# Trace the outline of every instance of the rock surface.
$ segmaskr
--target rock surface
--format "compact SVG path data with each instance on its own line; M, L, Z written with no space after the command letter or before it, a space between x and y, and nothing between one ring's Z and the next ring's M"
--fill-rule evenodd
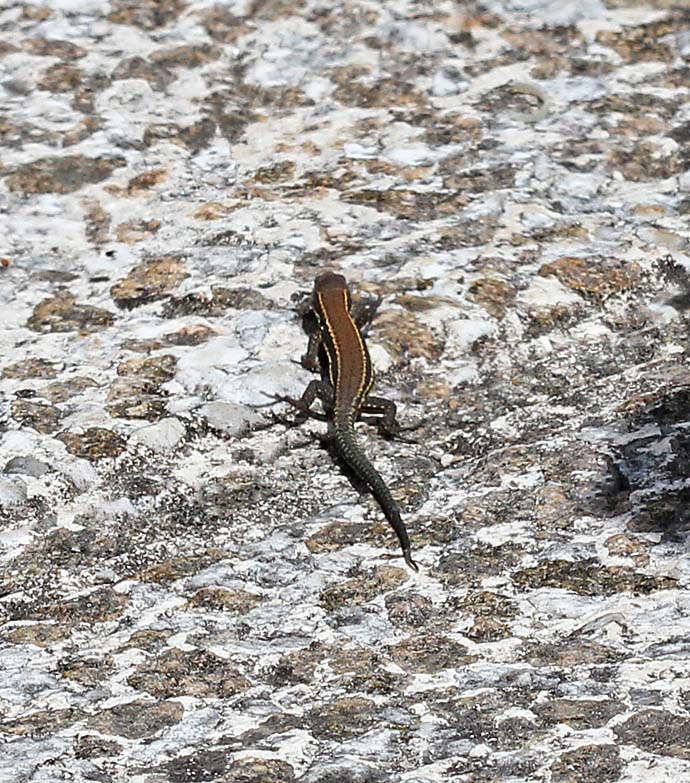
M6 3L0 11L0 306L0 780L27 783L106 781L110 783L631 783L674 783L690 776L690 380L688 338L690 248L690 18L682 2L624 0L443 2L115 0L108 2ZM361 440L401 506L421 570L415 575L401 561L394 537L372 498L360 494L316 439L325 429L317 420L296 427L292 411L264 406L272 395L299 395L311 377L298 363L307 345L297 311L322 267L345 273L359 302L378 309L368 336L380 393L395 400L410 438L386 441L362 424Z

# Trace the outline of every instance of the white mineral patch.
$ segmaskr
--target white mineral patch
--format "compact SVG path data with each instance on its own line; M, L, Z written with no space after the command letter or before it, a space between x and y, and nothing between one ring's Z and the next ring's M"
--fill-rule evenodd
M426 165L435 162L439 157L439 150L432 151L426 144L415 144L402 147L394 147L384 150L383 155L384 159L396 164L406 166L417 166Z
M177 364L175 378L187 391L194 392L206 388L212 388L218 386L234 368L248 356L248 352L240 346L236 337L229 335L211 339L202 345L193 348L181 356Z
M462 355L469 351L473 344L481 338L490 336L496 330L496 325L490 321L473 319L457 319L447 324L447 348L457 354Z
M506 0L505 4L501 2L493 1L490 5L503 5L512 11L538 19L540 24L559 26L571 25L585 19L606 17L608 11L606 5L600 0L582 0L574 4L564 4L559 0Z
M59 471L66 476L78 492L84 492L98 481L98 475L95 469L88 460L72 457L70 458L61 460L58 466Z
M271 395L290 395L299 397L311 378L307 372L301 367L296 357L294 362L276 362L255 367L242 374L223 381L217 385L217 394L220 399L240 405L262 405L269 401Z
M135 442L158 453L165 453L173 450L179 443L185 435L185 426L180 420L174 417L167 417L153 424L148 425L136 430L131 434L130 439Z
M27 486L25 481L18 477L0 478L0 507L7 508L17 505L25 501L27 497Z
M198 409L200 414L212 428L220 430L232 437L238 437L249 429L251 425L261 420L259 413L245 406L220 401L205 404Z
M581 302L581 298L567 288L554 276L539 276L532 279L528 288L518 295L518 301L522 304L538 307L551 307L555 305L573 305Z
M661 757L657 754L649 754L646 759L632 759L619 779L619 783L667 783L677 783L687 777L689 769L687 761L665 757Z

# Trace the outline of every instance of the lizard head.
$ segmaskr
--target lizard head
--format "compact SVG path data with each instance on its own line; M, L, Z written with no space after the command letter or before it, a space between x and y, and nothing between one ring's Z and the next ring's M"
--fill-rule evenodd
M341 299L344 294L347 309L350 310L351 300L351 295L344 276L327 270L316 277L314 285L314 303L321 302L325 300L337 301Z

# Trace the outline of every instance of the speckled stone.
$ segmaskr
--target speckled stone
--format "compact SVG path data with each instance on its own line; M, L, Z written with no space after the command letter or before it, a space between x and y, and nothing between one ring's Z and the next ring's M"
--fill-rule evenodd
M619 779L623 763L620 757L619 749L613 745L583 745L574 750L563 753L550 767L554 783L611 783Z
M117 241L132 245L140 242L156 234L161 227L161 221L154 219L149 219L143 218L138 220L128 221L117 225L114 229L114 233Z
M66 638L70 635L71 629L63 624L36 623L34 624L22 625L7 631L3 633L3 638L14 644L31 644L41 648L50 647Z
M29 327L38 332L65 332L78 331L82 333L88 333L101 331L114 323L114 315L108 310L86 304L78 304L75 297L67 292L62 292L54 297L46 299L35 306L33 314L27 323Z
M127 277L112 286L111 295L118 306L125 308L131 308L161 299L173 293L182 281L188 276L183 263L180 259L171 256L150 260L132 270Z
M511 625L510 620L517 615L517 606L514 601L503 595L488 591L471 590L456 607L465 613L474 616L472 627L467 631L467 636L474 641L481 642L495 641L511 636Z
M262 310L272 307L271 303L258 291L246 288L230 289L219 286L213 286L211 298L204 294L198 293L191 293L179 298L171 298L164 306L164 312L167 317L177 317L185 315L198 315L211 316L222 315L229 309L235 309L239 310L252 309Z
M37 56L41 56L56 57L62 60L75 60L84 57L87 53L85 49L70 41L56 38L37 37L26 39L24 46L28 51Z
M188 696L225 698L233 696L250 687L250 683L232 663L208 651L197 650L186 652L173 649L162 653L154 659L137 667L134 673L127 679L130 686L160 698L169 698L175 696Z
M166 402L167 394L160 388L162 384L172 379L174 375L177 358L169 354L160 354L146 358L134 358L121 362L117 369L119 377L111 384L107 399L107 409L111 416L118 418L137 419L145 419L155 422L166 414Z
M296 779L293 767L285 761L277 759L251 758L244 758L233 762L223 776L218 779L218 783L293 783Z
M259 415L251 409L245 406L217 401L205 404L199 408L198 412L210 427L234 438L240 437L245 434L260 421Z
M598 665L617 662L621 656L615 649L595 641L576 637L556 642L531 642L523 645L522 657L534 667L547 666L571 667L581 665Z
M146 30L155 30L173 22L186 8L186 4L180 0L165 0L161 2L154 0L144 0L144 2L131 2L131 0L116 0L111 5L108 20L117 24L131 25Z
M206 587L197 591L190 600L190 606L210 609L227 612L236 612L243 615L261 603L263 597L243 590L231 590L224 588Z
M542 275L554 275L565 285L581 295L598 299L604 299L616 293L634 288L640 277L640 269L638 265L617 259L597 259L594 264L588 259L573 257L564 257L542 266L539 272Z
M336 521L324 526L311 535L304 543L311 553L335 551L349 545L354 544L370 535L372 531L371 527L360 523L354 523L343 521ZM381 542L383 542L384 531L381 527Z
M389 619L398 626L405 628L412 628L424 625L433 616L434 610L432 601L428 598L418 594L407 592L403 594L391 594L386 596L385 601Z
M32 712L29 716L10 721L3 721L2 730L10 735L47 737L62 729L66 728L83 719L86 715L80 710L68 708L64 709L42 710Z
M117 168L124 165L126 161L121 157L113 157L91 158L80 155L66 156L40 159L17 167L6 179L8 188L13 191L20 191L27 194L60 193L70 193L88 184L103 181Z
M364 734L372 728L376 720L376 709L373 701L359 697L343 697L329 703L316 707L310 711L308 718L312 733L317 737L322 738L336 739L342 741Z
M116 592L111 587L99 587L82 596L37 608L32 614L32 619L46 619L57 620L73 624L82 623L90 624L114 620L122 614L127 608L129 601L127 597Z
M497 318L503 318L507 312L507 307L514 299L517 292L514 286L507 281L496 277L483 277L473 282L469 287L468 291L471 298L478 302L492 315Z
M323 591L321 595L321 602L324 607L330 610L334 610L345 606L356 606L371 600L380 594L399 586L407 579L408 575L403 569L392 566L380 566L375 570L363 575L332 586Z
M136 700L108 708L91 717L88 722L88 727L103 734L123 737L129 739L139 739L152 736L178 723L183 718L184 712L182 705L174 701L164 701L159 703Z
M165 417L159 421L136 430L130 435L130 440L155 452L160 453L170 452L179 446L186 433L185 425L178 419L174 417Z
M198 753L182 755L178 758L171 759L164 767L166 778L171 783L189 783L193 781L218 780L231 764L228 753L226 749L205 749Z
M126 443L120 436L108 429L95 427L88 429L82 433L78 433L65 431L57 434L56 438L64 442L69 452L74 455L91 461L95 461L106 458L115 458L126 449Z
M165 339L169 344L179 346L194 346L202 344L217 334L211 327L203 324L195 324L183 327L177 331L166 334Z
M2 12L3 115L0 124L4 219L1 240L0 468L30 457L29 473L0 475L0 723L4 725L0 778L153 783L420 783L609 782L690 775L687 745L690 531L688 187L690 17L667 0L604 0L418 4L266 0L221 4L196 0L125 0L77 5L71 2L13 5ZM402 426L420 426L384 442L373 426L358 425L362 446L400 504L421 572L407 570L384 514L318 441L327 425L266 409L227 409L263 392L298 396L312 378L299 363L308 339L301 319L316 276L329 268L350 282L355 316L373 316L366 335L376 376L374 393L395 401ZM137 440L142 428L170 446L153 450Z
M154 357L141 359L135 358L126 360L119 364L117 369L118 375L126 377L134 376L147 379L157 384L160 384L172 379L174 375L177 358L169 354L161 354Z
M11 459L7 462L3 470L4 473L11 474L29 475L35 477L39 477L51 470L50 465L46 463L29 456L19 456Z
M432 361L441 355L442 343L438 335L415 316L412 312L403 310L395 312L391 311L384 313L377 317L377 338L386 348L394 359L399 361L404 356L422 357ZM409 305L409 299L403 299L404 304Z
M599 727L605 725L616 715L626 711L626 705L619 701L613 700L589 700L555 699L536 705L535 710L542 719L549 723L564 723L576 729L582 729Z
M204 552L190 556L177 556L156 563L146 568L138 575L140 579L164 584L196 573L223 558L224 552L219 549L210 549Z
M121 753L123 748L121 744L111 740L107 740L94 735L81 734L74 739L74 754L77 759L88 759L117 756Z
M450 668L462 667L475 661L477 656L470 655L466 646L447 637L426 633L422 633L417 635L413 635L404 641L391 647L389 651L393 660L405 670L432 673L438 672Z
M625 744L633 745L649 753L660 754L685 759L690 759L690 742L688 741L690 725L690 720L685 716L672 713L666 710L647 709L639 712L614 728L615 733L619 741Z
M31 378L55 378L59 373L59 368L56 364L49 360L44 358L31 358L6 366L2 372L2 377L6 378L23 380Z
M7 508L20 505L26 501L28 492L26 484L21 478L9 479L4 479L0 478L0 507Z
M640 594L648 594L653 591L673 589L676 583L673 578L664 576L652 577L623 566L604 567L593 561L572 562L568 561L551 561L535 568L524 569L515 573L513 579L516 585L523 588L560 587L585 595L609 595L625 590Z
M72 376L62 381L57 381L43 386L40 390L40 395L48 400L54 405L68 401L88 390L98 388L99 384L91 378L79 376Z
M60 661L58 669L60 676L90 688L100 685L114 670L114 663L111 656L89 658L73 657L64 658Z
M15 400L11 405L11 415L20 425L31 428L40 433L47 434L51 433L58 429L60 420L63 414L61 410L55 406L45 404L26 400Z

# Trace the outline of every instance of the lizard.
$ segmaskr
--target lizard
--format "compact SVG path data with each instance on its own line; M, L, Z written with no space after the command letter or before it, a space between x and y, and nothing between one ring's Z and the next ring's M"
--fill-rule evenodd
M311 311L315 317L316 327L310 335L308 349L301 362L305 368L321 374L320 380L312 380L300 398L279 395L275 400L289 403L304 415L327 421L331 424L331 434L339 457L359 480L368 486L397 536L406 563L415 570L420 570L411 555L411 543L397 504L383 479L362 450L355 433L354 424L361 414L378 415L379 430L392 436L401 430L396 420L396 406L392 401L370 395L374 380L374 370L363 335L352 314L352 298L345 277L327 270L316 277L311 302ZM315 412L310 408L317 397L321 400L325 414Z

